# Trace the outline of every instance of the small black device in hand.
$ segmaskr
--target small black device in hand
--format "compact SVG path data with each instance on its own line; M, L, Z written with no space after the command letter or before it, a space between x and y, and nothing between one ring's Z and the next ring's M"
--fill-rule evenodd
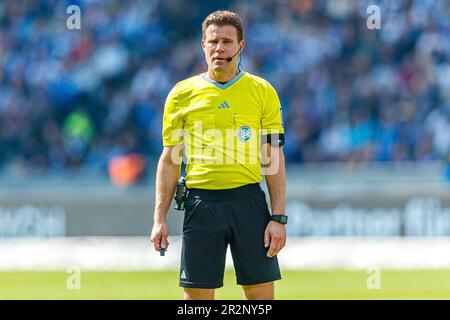
M174 209L182 211L185 209L185 203L187 196L188 191L186 186L185 183L185 177L181 176L178 182L175 194L174 201L175 199L175 204Z

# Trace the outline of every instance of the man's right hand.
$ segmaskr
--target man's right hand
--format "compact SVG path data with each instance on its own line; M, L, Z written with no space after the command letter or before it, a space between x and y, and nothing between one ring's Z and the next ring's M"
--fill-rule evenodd
M166 222L154 222L150 238L150 241L153 245L156 251L160 251L161 246L167 250L169 245L168 239L168 234L169 232L168 227Z

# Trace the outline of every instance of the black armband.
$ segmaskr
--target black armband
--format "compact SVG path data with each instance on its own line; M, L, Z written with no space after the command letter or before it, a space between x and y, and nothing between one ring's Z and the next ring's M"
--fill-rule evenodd
M280 134L273 134L263 135L261 138L261 143L263 144L268 143L272 146L276 146L280 147L284 145L285 143L285 137L283 133L278 133Z

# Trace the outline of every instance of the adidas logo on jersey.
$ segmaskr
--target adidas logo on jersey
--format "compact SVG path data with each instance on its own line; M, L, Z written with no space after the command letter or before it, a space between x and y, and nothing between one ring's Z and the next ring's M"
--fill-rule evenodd
M220 109L225 109L230 108L230 107L226 101L225 101L217 108Z

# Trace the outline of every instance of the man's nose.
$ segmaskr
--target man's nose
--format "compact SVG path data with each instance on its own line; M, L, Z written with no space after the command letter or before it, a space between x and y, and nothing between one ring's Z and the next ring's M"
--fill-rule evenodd
M216 47L215 50L219 52L223 52L224 50L224 44L222 42L218 42Z

